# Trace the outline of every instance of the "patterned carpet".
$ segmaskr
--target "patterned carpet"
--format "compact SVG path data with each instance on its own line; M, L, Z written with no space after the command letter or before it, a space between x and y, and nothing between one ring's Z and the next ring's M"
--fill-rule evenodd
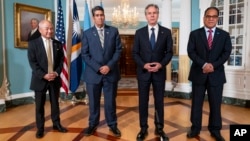
M118 89L135 89L139 86L137 86L137 82L136 78L123 78L119 81L118 85Z

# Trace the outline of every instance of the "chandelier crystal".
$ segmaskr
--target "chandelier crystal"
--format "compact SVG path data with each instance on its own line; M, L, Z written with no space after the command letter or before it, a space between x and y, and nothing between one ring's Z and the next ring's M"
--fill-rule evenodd
M134 27L138 25L138 17L139 13L137 11L136 7L130 9L129 0L121 0L121 4L117 7L114 7L114 9L112 15L112 25L122 28Z

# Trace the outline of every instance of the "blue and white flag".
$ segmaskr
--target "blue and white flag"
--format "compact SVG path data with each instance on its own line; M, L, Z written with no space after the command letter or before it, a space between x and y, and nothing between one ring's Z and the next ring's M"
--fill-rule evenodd
M70 90L73 92L75 92L77 89L79 85L82 71L82 66L81 49L81 32L79 19L78 14L77 6L75 0L73 0L73 25L72 40L71 57L70 75Z

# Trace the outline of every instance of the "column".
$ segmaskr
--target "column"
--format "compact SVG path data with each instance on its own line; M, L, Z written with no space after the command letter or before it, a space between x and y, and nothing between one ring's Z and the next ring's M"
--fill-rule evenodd
M1 12L0 12L2 19L1 21L0 19L1 24L1 28L0 26L2 32L0 33L2 38L1 40L0 38L0 49L3 51L0 51L0 58L2 60L1 62L3 67L1 67L2 70L0 72L3 74L0 74L2 79L3 80L0 80L0 112L2 112L6 110L5 100L9 99L10 94L9 91L9 83L7 75L7 67L6 58L5 35L5 19L4 4L4 0L1 0L0 3L1 8L0 9ZM1 111L2 108L3 111Z
M190 60L187 54L187 45L191 28L191 0L181 0L180 5L180 18L179 37L179 60L178 79L178 83L174 91L188 93L192 92L191 91L190 83L188 80L188 76L190 68Z
M157 6L161 7L160 12L160 19L161 25L170 29L172 29L172 0L162 0L162 2L161 6L159 5ZM167 66L167 79L165 87L165 90L170 91L172 89L171 76L171 61Z

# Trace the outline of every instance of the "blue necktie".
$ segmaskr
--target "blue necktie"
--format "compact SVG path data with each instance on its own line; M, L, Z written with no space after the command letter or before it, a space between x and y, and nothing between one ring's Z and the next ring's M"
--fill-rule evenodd
M152 33L151 34L150 41L152 49L154 49L155 43L155 35L154 30L156 29L152 28L151 27Z

